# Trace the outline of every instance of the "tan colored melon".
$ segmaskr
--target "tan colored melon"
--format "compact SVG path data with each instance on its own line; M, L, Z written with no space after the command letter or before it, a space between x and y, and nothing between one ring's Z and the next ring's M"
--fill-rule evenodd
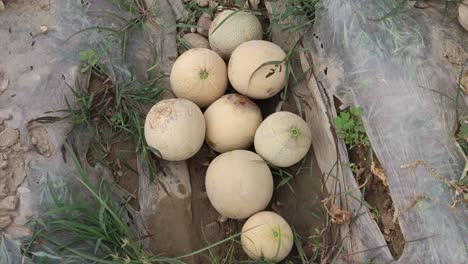
M264 260L272 262L279 262L285 258L290 252L293 246L294 236L291 228L287 222L279 215L273 212L267 211L263 211L251 216L245 223L242 229L241 238L241 242L244 252L251 258L255 260Z
M267 161L278 167L289 167L300 161L307 153L311 145L311 132L307 123L299 116L290 112L283 111L277 112L269 116L261 123L256 132L254 140L255 149L258 154Z
M459 4L459 10L458 8L459 14L458 19L461 26L467 31L468 31L468 0L464 0L463 2Z
M209 32L209 42L212 49L225 59L229 59L233 51L241 44L247 41L254 40L261 40L263 36L262 27L257 17L250 13L242 11L227 10L218 14L210 25Z
M188 99L196 104L200 107L206 107L224 94L228 82L226 65L222 58L212 50L201 48L194 48L185 52L177 59L172 68L170 76L170 82L172 90L177 97Z
M222 215L228 218L239 219L244 219L259 211L263 210L267 206L271 199L273 191L273 179L269 168L261 157L251 151L243 150L235 150L221 154L211 162L206 173L205 184L208 197L214 208Z
M165 160L174 161L186 160L196 154L202 146L205 135L205 121L201 110L192 102L185 99L167 99L159 102L151 108L146 117L144 128L144 132L146 141L149 146L156 149L159 153L155 153Z
M286 63L282 60L286 59L286 55L280 47L271 42L260 40L253 40L242 44L232 53L228 67L228 76L233 88L240 93L252 98L259 99L265 99L274 96L284 88L286 81ZM264 65L270 62L281 62L273 65Z
M208 107L204 114L206 123L206 141L209 146L217 152L222 153L237 149L248 149L252 144L254 139L255 131L262 121L261 109L247 97L239 94L234 93L225 95L220 98Z

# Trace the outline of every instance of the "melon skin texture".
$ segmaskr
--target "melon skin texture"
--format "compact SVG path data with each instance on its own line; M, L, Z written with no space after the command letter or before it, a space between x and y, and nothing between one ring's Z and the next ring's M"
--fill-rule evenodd
M463 30L468 31L468 0L464 0L463 2L459 4L459 10L458 8L459 14L458 18L460 25L465 29Z
M242 43L252 40L261 40L263 37L263 33L261 24L257 17L250 13L239 11L236 14L232 15L235 11L231 10L227 10L218 14L210 25L209 32L209 41L211 49L217 52L222 57L225 59L229 59L233 51Z
M228 70L228 77L234 89L240 93L255 99L265 99L274 96L284 88L286 81L286 62L282 60L286 58L285 52L278 46L271 42L260 40L254 40L243 43L233 52L229 61ZM283 61L282 63L274 65L265 65L263 64L271 61Z
M175 62L172 68L170 76L170 82L172 90L177 97L187 99L195 103L200 107L206 107L224 94L227 88L228 81L227 74L227 68L225 63L221 57L213 51L205 48L194 48L183 53Z
M222 215L228 218L239 219L244 219L266 208L271 199L273 192L273 180L271 172L269 168L262 158L255 153L245 150L235 150L221 154L211 162L206 173L205 184L208 197L214 208Z
M247 149L252 145L256 130L262 121L261 109L247 97L239 94L228 94L223 96L208 107L204 114L206 123L206 142L211 148L220 153L238 149Z
M258 154L267 161L278 167L289 167L300 161L309 151L311 144L311 132L307 123L299 116L290 112L283 111L277 112L269 116L261 123L256 132L254 140L255 149Z
M290 252L293 246L294 237L290 226L281 216L273 212L267 211L263 211L251 216L245 223L242 229L241 238L241 242L244 252L251 258L255 260L261 260L261 259L272 262L279 262L285 258Z
M152 107L146 116L144 128L144 133L147 144L160 152L155 154L163 159L170 161L179 161L188 159L197 153L203 144L206 130L204 117L199 107L189 100L183 99L167 99L159 102Z

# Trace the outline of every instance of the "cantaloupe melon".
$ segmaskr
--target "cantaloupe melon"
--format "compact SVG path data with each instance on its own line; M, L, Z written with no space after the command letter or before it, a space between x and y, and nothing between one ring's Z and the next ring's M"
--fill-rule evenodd
M288 255L291 250L293 245L294 237L292 230L288 223L279 215L273 212L268 211L264 211L255 214L246 221L242 229L241 238L241 243L245 253L251 258L255 260L264 260L276 263L284 259Z
M212 161L208 167L205 180L205 184L208 197L214 208L222 215L228 218L239 219L244 219L266 208L272 196L273 190L273 179L269 168L261 157L251 151L243 150L235 150L221 154Z
M260 40L252 40L244 43L234 50L229 61L228 70L228 76L233 88L242 94L255 99L264 99L269 98L275 95L283 89L285 85L287 72L285 59L287 54L278 46L271 42Z
M225 95L220 98L208 107L204 114L206 122L206 141L209 146L216 151L222 153L228 151L239 149L248 149L252 144L254 139L255 131L262 121L261 109L247 97L239 94L234 93Z
M205 135L205 122L204 117L200 109L192 102L185 99L167 99L159 102L152 107L146 116L144 128L144 133L147 144L151 147L157 150L157 155L166 160L173 161L178 161L188 159L197 153L203 144Z
M258 154L267 161L276 166L281 167L288 167L293 165L302 159L307 153L311 145L311 132L307 123L299 116L290 112L283 111L277 112L269 116L261 123L256 132L254 140L255 149Z
M262 27L257 17L250 13L237 10L225 10L217 15L210 26L208 36L210 45L212 50L216 51L219 55L225 59L229 59L233 51L241 44L250 40L261 40L263 36Z
M187 99L195 103L200 107L206 107L224 94L228 84L226 64L220 56L211 50L203 48L194 48L185 52L177 59L172 68L170 76L170 82L172 90L177 97Z

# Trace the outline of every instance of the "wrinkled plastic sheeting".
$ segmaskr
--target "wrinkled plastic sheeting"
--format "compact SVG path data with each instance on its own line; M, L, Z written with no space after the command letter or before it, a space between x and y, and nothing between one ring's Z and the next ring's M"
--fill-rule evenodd
M65 96L73 103L73 95L68 85L76 89L84 89L88 86L89 76L80 74L79 63L79 52L94 49L104 54L103 62L107 73L117 82L128 80L134 77L139 81L143 81L162 72L167 74L171 65L167 62L176 55L174 28L158 28L155 23L148 25L145 29L136 28L128 33L127 53L123 53L121 44L116 36L105 30L89 29L96 26L104 27L121 28L126 25L118 16L128 19L135 16L115 3L125 3L125 1L101 0L82 1L78 0L43 0L35 1L19 0L7 3L5 11L0 14L0 65L1 77L9 81L7 89L0 94L0 114L12 117L4 122L6 126L18 129L20 133L20 141L29 148L25 156L27 175L16 194L20 200L14 223L8 228L6 237L2 240L1 248L7 250L0 252L3 263L21 263L25 261L18 250L13 249L17 243L13 243L17 238L28 234L28 230L21 226L32 216L37 215L45 203L42 198L47 191L47 176L49 175L55 184L65 183L70 189L69 194L79 192L79 187L68 183L71 175L75 175L75 166L71 160L65 161L62 152L62 145L71 128L71 124L65 121L48 125L38 124L48 133L48 143L53 147L51 156L46 156L32 150L29 126L31 120L45 116L45 112L66 109ZM89 136L79 131L74 135L72 140L77 147L79 156L85 157ZM147 4L158 3L165 12L157 22L161 24L170 24L163 19L175 20L167 1L147 1ZM91 167L83 160L91 176L101 176L104 172ZM47 34L39 34L41 26L48 26ZM134 72L136 76L132 76L129 72ZM156 70L147 71L151 67Z
M462 174L466 159L454 138L457 120L456 102L457 94L457 83L462 64L467 62L467 33L462 31L453 12L444 13L443 3L433 1L429 9L417 9L403 1L383 0L379 1L363 0L356 1L342 0L322 0L318 9L315 25L306 42L314 46L314 74L332 101L332 95L337 97L346 105L360 106L363 110L362 118L374 150L386 173L391 196L406 243L399 263L465 263L467 258L466 250L468 238L466 205L461 202L454 208L450 208L454 191L430 173L432 169L447 180L458 180ZM363 263L373 257L373 248L380 249L386 245L373 245L369 248L347 248L347 257ZM462 94L458 94L459 117L466 108ZM426 165L401 169L402 165L414 163L421 159ZM380 261L393 261L386 257Z

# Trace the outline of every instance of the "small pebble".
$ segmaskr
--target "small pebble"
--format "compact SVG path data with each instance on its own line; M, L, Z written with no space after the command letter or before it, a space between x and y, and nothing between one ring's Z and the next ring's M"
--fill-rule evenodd
M0 133L0 148L7 148L13 146L19 139L19 131L16 129L12 129L14 128L7 127L1 132Z
M196 0L197 4L202 7L204 7L208 6L209 2L209 0Z
M205 48L209 49L210 47L208 40L204 37L199 34L193 33L188 33L190 34L186 34L181 38L184 40L193 48Z
M4 160L5 161L1 161L0 164L0 169L4 169L7 168L8 164L8 161Z
M46 33L48 31L48 27L46 26L40 26L40 29L41 33Z
M200 34L206 37L208 37L208 33L211 22L212 22L211 17L209 14L205 13L203 13L198 21L197 26L198 26L197 31Z
M414 3L414 7L420 9L424 9L430 7L430 6L427 2L419 0L417 0L415 4Z
M218 222L223 223L227 221L228 219L228 218L224 216L221 216L218 218Z
M0 83L0 94L4 92L8 87L9 83L9 80L7 79L3 80Z
M11 224L12 221L10 216L8 215L4 216L0 216L0 228L4 228ZM1 1L0 1L0 3L3 3ZM0 4L1 6L2 4Z
M5 9L4 3L1 1L0 2L0 12L4 11Z
M15 210L17 205L18 199L17 197L13 195L14 196L9 196L5 198L0 201L0 210L8 210L10 211Z

